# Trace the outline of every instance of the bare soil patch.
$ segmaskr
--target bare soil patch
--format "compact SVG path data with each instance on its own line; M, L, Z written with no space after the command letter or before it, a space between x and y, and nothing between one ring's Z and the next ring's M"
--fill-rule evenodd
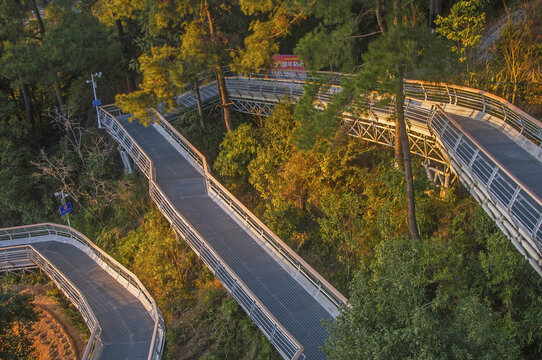
M34 304L39 314L38 319L33 325L30 335L35 350L33 356L36 360L54 360L59 359L74 360L82 358L87 342L84 337L67 315L65 310L52 298L46 295L47 291L47 286L42 284L24 285L20 284L12 287L13 290L23 293L29 293L34 295Z

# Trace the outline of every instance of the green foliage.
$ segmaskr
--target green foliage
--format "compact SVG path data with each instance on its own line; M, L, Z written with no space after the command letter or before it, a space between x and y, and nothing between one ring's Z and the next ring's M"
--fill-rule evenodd
M353 41L351 37L352 27L350 22L339 27L335 30L329 33L324 25L321 25L305 36L297 45L295 50L307 63L311 69L329 69L332 71L338 71L349 72L353 68L354 60L352 55L353 49ZM326 46L321 45L326 44Z
M37 223L47 218L53 206L50 196L43 194L50 182L41 182L34 174L35 170L29 162L33 159L32 148L29 143L29 126L14 117L0 119L0 185L3 189L0 195L0 226L4 227L19 224Z
M220 145L220 152L213 166L213 167L225 181L229 186L242 186L248 184L248 174L246 170L251 161L253 160L258 148L258 130L253 128L250 124L241 124L233 131L227 134Z
M411 358L422 359L431 358L454 359L477 358L489 359L498 358L514 359L520 356L518 344L500 323L501 314L493 309L476 289L467 290L476 282L471 281L455 285L463 288L463 296L459 296L450 290L447 278L442 278L441 271L455 262L454 257L460 255L452 244L445 244L435 239L416 241L405 239L394 239L377 245L374 258L366 262L351 285L351 309L343 311L331 328L331 337L325 349L331 359L354 358L393 359ZM438 255L452 252L444 257Z
M388 94L395 94L403 89L403 78L420 78L428 80L437 80L446 74L447 77L454 71L455 67L454 59L449 53L446 43L433 35L421 26L413 26L406 24L399 24L370 44L367 53L363 54L364 65L357 74L355 82L357 92L362 92L378 90L384 97Z
M542 49L540 45L542 41L542 13L536 4L530 4L524 9L525 17L515 22L511 20L506 24L500 37L491 51L491 59L483 68L477 69L472 86L486 90L503 97L512 103L520 105L524 108L536 110L540 115L540 104L542 104L542 60Z
M483 211L469 199L462 200L453 194L446 206L448 210L441 221L450 222L449 232L436 237L416 241L400 238L392 238L377 245L373 257L363 260L361 269L351 284L350 309L345 309L336 322L330 325L331 335L326 350L330 358L446 358L453 359L476 358L534 358L540 352L539 337L540 301L540 278L521 257Z
M438 25L436 32L442 36L456 43L451 49L460 55L460 61L466 61L470 51L480 44L481 40L481 36L485 22L485 13L483 7L487 0L461 0L454 4L449 15L445 17L440 16L434 21Z
M3 359L28 359L32 350L31 342L28 336L28 332L33 322L37 320L37 315L32 304L33 298L30 294L20 294L0 287L0 357Z
M306 6L304 6L303 1L298 1L240 0L239 3L241 9L245 15L252 16L248 29L250 32L244 39L244 46L231 54L232 58L232 69L237 71L244 72L256 71L270 67L272 60L272 55L276 54L279 50L280 40L291 34L292 27L305 19L309 13Z

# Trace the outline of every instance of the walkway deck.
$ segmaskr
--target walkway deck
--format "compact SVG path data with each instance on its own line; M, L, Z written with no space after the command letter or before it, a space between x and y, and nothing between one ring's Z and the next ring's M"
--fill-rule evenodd
M332 319L331 314L312 297L276 260L269 251L257 242L227 213L207 195L204 178L153 126L144 127L136 122L128 123L126 115L117 118L133 138L152 160L155 167L156 182L175 207L205 239L208 245L213 248L248 287L305 349L304 353L307 359L320 359L326 356L318 349L324 345L327 335L321 321Z
M123 287L84 252L72 245L55 241L48 241L31 244L37 251L59 269L79 290L87 300L93 311L102 329L101 336L103 347L101 359L119 360L124 359L147 359L153 333L154 321L139 300Z
M525 185L528 189L542 198L542 164L520 146L495 127L481 121L447 112L451 116L456 120L466 133L470 135L489 153L497 160L499 161L503 168L512 174Z

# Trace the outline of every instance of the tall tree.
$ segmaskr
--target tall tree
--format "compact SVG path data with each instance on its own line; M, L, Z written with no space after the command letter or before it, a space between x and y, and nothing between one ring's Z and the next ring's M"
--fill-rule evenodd
M152 31L152 37L147 45L151 45L146 53L140 57L140 70L143 75L143 83L141 90L129 95L120 95L117 99L118 104L127 111L137 113L146 124L151 120L147 112L149 107L156 106L161 103L169 107L175 106L173 97L184 91L185 85L190 82L197 89L198 85L195 80L200 72L206 71L210 67L214 69L224 123L228 132L232 130L230 102L224 76L223 67L232 61L227 46L235 47L242 37L244 21L237 2L200 1L184 0L173 3L148 3L150 16L146 20L146 24ZM166 99L164 92L159 86L166 86L171 97ZM159 82L146 81L146 77L157 79L157 75L161 78ZM158 53L164 55L161 59L157 58ZM197 108L201 112L200 103ZM150 61L151 57L157 61Z
M120 51L122 58L122 64L126 79L126 88L128 92L136 91L136 74L130 66L133 58L137 57L135 48L133 43L138 31L130 33L125 30L126 22L132 24L141 14L146 8L146 0L89 0L90 2L88 6L95 15L105 24L114 28L116 32L118 40L121 46Z
M410 146L405 123L403 81L407 78L422 77L428 79L436 79L443 76L443 74L451 73L454 68L454 62L444 42L430 33L427 28L420 25L401 24L390 28L388 32L369 45L368 52L363 56L364 64L356 76L355 82L357 91L365 96L370 96L370 92L377 90L383 101L395 101L395 110L396 131L399 135L396 139L400 144L403 160L407 190L408 210L408 223L411 236L416 239L420 237L416 222L415 197L411 161Z
M33 46L38 38L39 31L32 20L31 15L32 10L28 3L14 0L10 0L1 2L0 9L0 39L2 43L2 49L0 61L0 73L11 81L11 87L15 90L20 90L24 102L26 113L26 120L34 127L34 112L29 83L33 77L32 71L35 67L26 68L24 59L32 59L34 56L26 56L29 52L35 50L32 48L26 49L26 45Z
M233 54L233 59L232 68L238 71L245 72L256 71L269 68L271 64L272 58L279 50L280 41L291 34L292 28L307 18L311 11L312 4L305 4L304 1L268 1L240 0L239 2L242 12L251 18L249 29L252 32L244 38L244 47L237 49Z
M170 75L173 82L181 94L187 85L191 85L196 99L197 110L200 123L200 128L202 131L205 127L205 123L203 113L203 105L201 100L199 84L201 73L210 67L212 57L207 46L205 46L204 38L206 34L201 22L194 21L185 26L185 31L180 38L181 43L179 49L179 56L170 71Z
M466 64L467 74L472 68L473 58L472 60L473 50L481 43L481 36L485 22L484 4L488 1L484 0L461 0L454 4L449 15L445 17L440 16L434 21L437 26L436 32L442 36L454 42L452 50L460 55L460 60Z

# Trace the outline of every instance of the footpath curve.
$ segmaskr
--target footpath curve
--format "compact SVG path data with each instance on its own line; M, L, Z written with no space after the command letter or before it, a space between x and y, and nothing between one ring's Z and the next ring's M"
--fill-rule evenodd
M0 272L6 273L38 268L50 277L56 285L79 311L92 333L84 353L83 359L161 359L165 336L165 328L162 316L154 300L136 276L100 249L83 235L70 227L48 223L0 229Z

